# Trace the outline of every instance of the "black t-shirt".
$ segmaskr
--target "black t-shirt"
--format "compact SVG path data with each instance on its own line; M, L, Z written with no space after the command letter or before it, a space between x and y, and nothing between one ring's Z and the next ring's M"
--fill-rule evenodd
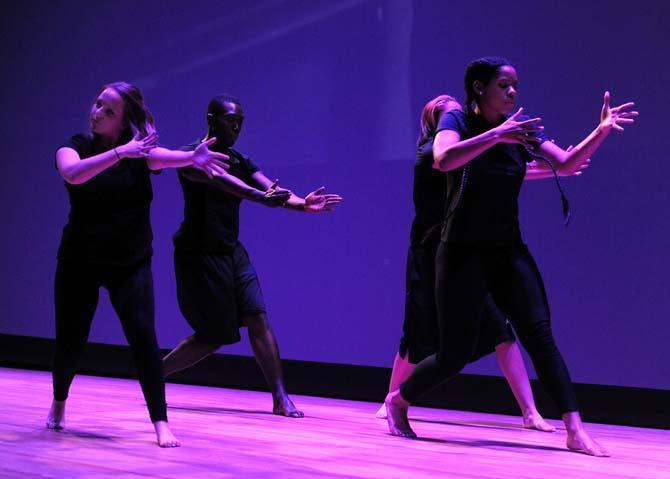
M185 167L178 170L179 179L184 195L184 219L179 229L173 237L175 247L185 249L219 253L230 253L237 243L239 232L239 211L241 199L220 189L215 185L191 180L184 175ZM252 175L260 169L255 163L234 149L229 148L219 151L230 156L230 168L227 173L240 179L246 183L252 183ZM193 143L181 149L185 151L193 151L200 143Z
M446 175L442 172L433 168L433 138L430 138L418 147L417 159L414 165L413 192L413 200L415 212L415 217L412 223L410 238L411 245L415 247L423 244L434 243L439 239L439 232L443 217L444 206L447 196L447 188Z
M126 158L82 184L75 185L65 182L69 197L70 209L68 222L64 228L58 254L59 259L80 260L105 264L128 265L152 256L152 233L150 221L150 206L153 196L149 169L144 158ZM77 134L61 146L74 149L83 160L104 151L90 135Z
M447 220L446 224L442 231L442 240L460 242L511 242L519 240L521 236L518 218L518 196L526 171L526 163L532 159L522 145L498 143L469 162L466 166L447 173L447 189L449 193L444 212L446 216L456 209ZM474 115L468 118L464 112L454 109L443 115L438 125L437 131L450 130L458 132L462 141L478 135L493 127ZM469 168L464 191L460 192L461 180L465 167ZM535 133L542 143L548 138L542 133ZM519 122L530 118L527 116L521 116ZM457 207L459 192L461 197L460 202Z

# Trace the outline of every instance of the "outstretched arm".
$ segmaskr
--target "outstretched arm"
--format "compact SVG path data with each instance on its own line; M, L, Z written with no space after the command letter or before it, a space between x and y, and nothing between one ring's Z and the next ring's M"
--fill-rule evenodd
M288 192L290 196L283 206L296 211L311 212L333 211L335 206L342 201L342 197L336 194L323 194L325 187L321 187L307 195L304 199L288 190L279 187L279 179L273 182L260 171L252 174L252 178L257 185L268 192Z
M149 153L147 163L149 168L153 170L158 170L166 168L176 168L190 166L203 172L207 177L211 178L216 174L221 174L230 166L223 162L230 159L228 155L210 150L209 146L216 142L217 138L211 138L200 143L194 151L185 151L171 150L161 147L155 147Z
M215 174L210 178L203 172L192 167L186 167L179 170L179 174L190 180L211 185L239 198L256 202L269 207L274 207L281 206L289 199L290 193L285 191L275 192L261 191L249 185L240 179L224 171Z
M613 108L610 107L610 93L605 91L599 125L580 143L573 150L564 150L552 142L545 142L538 146L537 151L555 162L558 170L565 175L570 175L578 171L597 150L613 129L620 132L624 130L622 125L634 123L634 118L640 114L636 111L629 111L635 105L631 101Z
M147 158L150 151L154 148L158 137L153 133L142 139L139 138L139 132L127 144L118 146L104 152L82 160L75 149L68 147L59 148L56 153L56 165L59 172L66 182L72 184L82 184L119 162L124 158Z

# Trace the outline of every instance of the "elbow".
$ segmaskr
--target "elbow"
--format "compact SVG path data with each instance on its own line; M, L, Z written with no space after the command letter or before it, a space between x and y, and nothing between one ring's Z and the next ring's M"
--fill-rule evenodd
M147 166L150 170L155 171L163 169L163 166L159 160L150 157L146 159L147 165Z
M452 158L450 154L449 149L445 149L444 151L436 154L434 156L433 168L440 171L445 172L452 171L450 170L455 169L451 167L452 162Z
M82 175L77 175L72 172L64 170L59 170L59 173L66 183L73 185L77 185L81 184L85 182L85 179L80 176Z

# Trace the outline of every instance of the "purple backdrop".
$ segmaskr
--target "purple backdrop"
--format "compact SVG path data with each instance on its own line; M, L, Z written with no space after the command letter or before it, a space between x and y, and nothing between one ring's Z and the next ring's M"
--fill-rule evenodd
M576 382L670 388L667 346L670 339L670 303L666 283L670 231L665 219L670 200L662 168L669 145L664 120L668 105L667 2L641 1L616 7L615 2L541 2L522 0L512 6L490 1L450 2L394 0L220 2L193 0L189 2L63 2L29 1L6 8L0 21L4 70L1 93L5 172L0 199L5 228L0 245L3 256L1 333L54 337L52 287L56 250L68 208L65 189L53 166L53 150L71 134L87 129L88 104L102 83L123 80L139 84L155 114L163 144L176 147L204 134L204 108L211 95L226 91L240 97L248 117L238 147L260 163L267 175L303 194L323 184L347 199L336 214L311 216L247 204L242 207L242 237L258 269L284 358L388 367L395 352L402 322L404 263L411 215L411 175L418 115L423 104L434 95L447 92L462 98L462 73L468 60L487 54L505 55L516 64L521 81L520 105L542 116L549 135L564 146L577 142L596 125L603 90L611 89L615 103L635 98L643 117L623 135L613 134L582 178L564 181L575 214L569 228L562 227L559 198L551 181L527 184L522 197L522 219L525 236L543 272L553 312L555 332ZM173 171L156 177L153 211L158 336L162 347L169 347L191 332L178 311L175 298L171 238L181 219L182 196ZM124 344L121 330L104 293L90 337L93 341ZM467 368L470 373L499 374L493 358ZM249 355L247 342L224 350Z

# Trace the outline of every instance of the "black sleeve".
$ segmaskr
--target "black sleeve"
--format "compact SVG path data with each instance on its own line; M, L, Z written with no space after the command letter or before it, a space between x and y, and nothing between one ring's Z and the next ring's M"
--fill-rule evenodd
M190 173L193 173L195 170L190 166L186 166L177 168L178 177L179 176L189 181L193 181ZM191 143L180 147L179 150L188 152L190 151L194 151L200 143L199 141L195 141Z
M74 149L79 155L82 160L93 155L92 139L89 135L81 134L76 134L71 137L56 148L56 152L60 149L65 147ZM54 154L54 165L57 169L57 163Z
M439 122L436 130L436 134L441 131L446 130L457 131L461 136L461 138L465 138L467 131L465 113L460 110L451 110L442 116Z
M228 154L232 157L239 162L238 168L243 177L250 178L255 173L262 169L253 161L248 157L244 155L238 151L231 148Z
M82 159L86 156L93 156L89 154L92 149L92 139L88 135L80 134L76 134L69 138L69 139L58 146L57 150L61 148L66 147L74 149L79 154Z
M244 156L242 156L242 164L244 168L247 175L250 176L257 172L261 170L261 168L254 162L248 157Z

